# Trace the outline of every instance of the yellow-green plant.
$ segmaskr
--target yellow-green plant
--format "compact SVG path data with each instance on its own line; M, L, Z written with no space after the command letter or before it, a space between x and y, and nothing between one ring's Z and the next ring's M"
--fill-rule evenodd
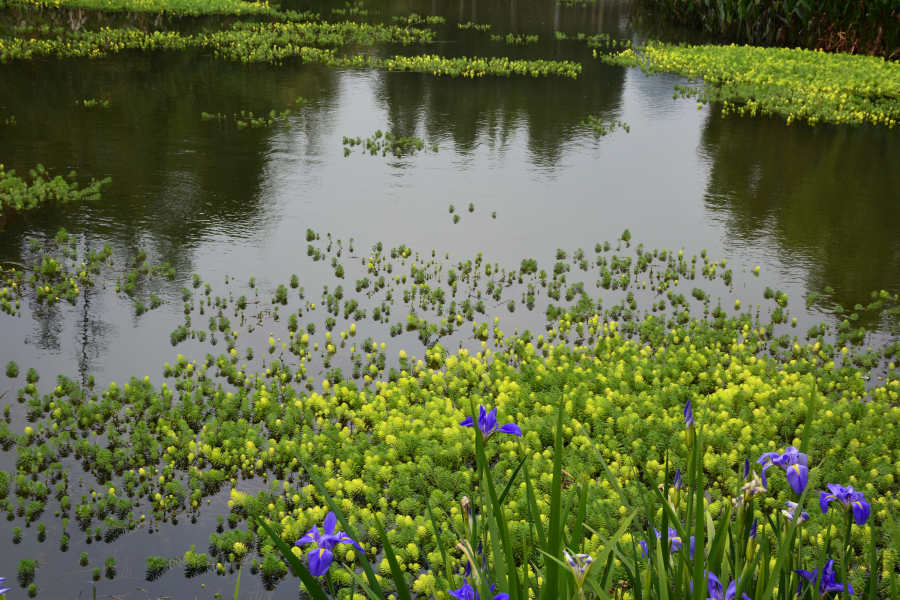
M686 46L651 42L636 51L628 49L616 55L600 57L604 61L625 66L640 67L647 75L659 72L673 72L705 85L681 92L700 96L702 102L712 100L722 104L722 115L736 112L742 115L771 114L787 117L787 122L802 121L814 125L819 123L854 124L870 123L892 127L900 121L900 64L872 57L785 48L741 46Z

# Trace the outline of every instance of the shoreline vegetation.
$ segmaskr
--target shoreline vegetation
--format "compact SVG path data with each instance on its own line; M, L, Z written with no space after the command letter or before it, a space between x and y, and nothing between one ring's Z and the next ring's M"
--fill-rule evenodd
M855 2L840 0L735 0L727 2L698 2L686 0L638 0L639 4L651 13L682 25L710 32L728 42L747 43L763 46L799 47L841 53L864 54L892 59L900 58L900 12L896 3L891 0L862 0Z

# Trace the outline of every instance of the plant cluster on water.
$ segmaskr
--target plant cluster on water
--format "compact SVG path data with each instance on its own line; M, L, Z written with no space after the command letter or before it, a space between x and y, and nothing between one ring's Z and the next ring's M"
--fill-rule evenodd
M277 7L271 6L267 1L225 0L3 0L0 4L0 9L9 8L47 10L59 9L68 10L85 10L111 12L129 12L166 13L172 15L194 16L220 14L225 15L257 15L274 16L279 14Z
M470 21L464 24L459 22L458 29L466 30L470 29L474 29L477 31L486 32L490 31L491 25L489 24L477 24Z
M350 155L352 150L356 146L360 146L363 152L375 156L380 152L384 157L389 153L399 157L405 154L413 154L417 151L426 151L426 145L423 139L419 138L395 136L389 132L382 133L379 129L373 136L364 140L360 137L354 138L343 137L344 153L345 157ZM438 144L428 147L434 152L438 152Z
M891 128L900 121L900 64L876 58L798 49L768 48L745 46L680 46L652 42L636 51L629 49L612 56L604 56L600 59L613 64L640 67L645 73L672 72L705 84L695 88L681 88L690 95L699 96L701 103L711 100L722 103L722 114L734 113L754 115L776 114L787 118L787 122L802 121L810 124L827 123L856 125L866 123L886 125Z
M582 127L590 127L596 131L599 135L604 136L613 131L618 127L623 128L627 133L630 132L630 128L626 123L619 121L612 121L607 125L603 124L602 119L593 117L592 115L588 115L588 120L580 122Z
M566 547L579 570L579 553L603 558L582 580L556 573L585 594L616 585L674 586L700 581L696 563L674 552L663 572L649 572L638 541L654 553L694 534L713 574L726 582L754 563L746 588L755 596L792 569L814 571L830 542L834 557L850 561L827 572L868 590L872 551L885 561L879 591L889 585L893 554L880 551L894 539L887 520L900 461L900 384L894 364L900 342L864 351L865 330L853 331L849 321L808 331L806 341L775 333L791 325L785 293L765 291L774 308L768 323L751 304L728 313L698 286L686 298L677 287L718 281L732 288L734 275L725 261L637 247L633 256L619 253L632 242L627 229L615 246L599 242L590 261L583 250L558 251L550 273L530 258L508 270L481 258L446 265L403 246L388 250L379 244L354 264L366 274L354 284L323 289L321 306L329 313L323 330L299 324L317 309L295 276L272 292L271 309L256 305L228 290L222 298L197 274L183 291L186 336L198 335L190 320L209 318L209 340L224 339L226 349L192 360L182 355L163 367L163 384L146 375L101 388L61 376L42 394L38 372L30 368L15 398L21 408L0 423L0 444L17 455L15 472L0 472L0 509L30 525L58 510L65 538L78 530L110 543L129 530L156 531L166 523L196 518L212 496L230 492L229 510L217 531L179 556L148 559L147 577L153 580L176 567L188 575L209 571L224 575L245 564L271 586L297 569L265 530L291 545L333 511L347 520L339 530L359 544L384 594L438 595L483 581L521 590L548 585L549 572ZM351 571L362 559L331 525L290 553L342 597L365 582ZM796 506L798 481L813 490L835 482L863 491L873 515L865 528ZM499 317L479 323L488 299L507 304L514 284L528 309L542 293L557 303L547 304L545 333L503 332ZM396 333L413 332L426 347L421 359L399 350L397 368L388 365L388 344L358 334L366 318L388 323L402 301L408 311ZM262 372L240 364L238 330L250 332L264 324L270 331ZM742 483L744 458L760 459L763 479L742 509L731 503ZM596 287L625 293L624 300L609 307L567 277L596 270ZM689 485L672 494L674 519L653 491L680 467ZM854 308L898 321L900 300L879 292L869 306ZM787 467L792 445L814 458L799 475L774 476L774 466ZM759 520L754 553L767 561L738 553L750 515ZM469 331L482 350L451 352L444 338ZM308 231L312 259L343 243ZM703 431L684 430L683 406L692 401ZM653 309L639 311L635 291L654 291ZM161 273L140 253L129 261L141 271ZM774 569L787 539L797 534L792 552ZM463 423L493 440L481 447ZM548 523L561 523L556 542L549 541ZM22 370L12 362L5 371L15 383ZM367 314L352 291L363 301L382 302ZM807 299L807 305L827 302L827 292ZM780 511L801 515L796 528ZM300 307L279 312L299 294ZM16 270L17 289L31 287ZM60 232L61 247L70 247L72 237ZM686 511L690 489L701 490ZM347 375L331 363L350 364ZM883 378L865 379L874 367Z
M538 35L514 35L511 33L505 36L499 35L491 35L491 41L504 41L508 44L516 45L534 43L538 42Z
M27 174L31 181L17 176L15 169L6 170L4 165L0 164L0 211L12 209L16 211L31 210L48 203L64 204L75 201L100 199L100 190L103 185L111 183L111 177L100 181L91 180L89 185L80 190L77 181L71 181L77 176L73 170L66 178L59 175L51 178L43 166L39 164Z

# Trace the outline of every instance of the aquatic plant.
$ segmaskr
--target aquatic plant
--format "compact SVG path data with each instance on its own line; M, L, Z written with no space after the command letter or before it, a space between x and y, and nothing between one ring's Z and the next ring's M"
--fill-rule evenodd
M408 154L413 154L417 151L423 151L426 147L424 140L419 138L395 136L389 132L382 133L379 129L373 136L364 140L358 137L354 138L343 137L344 157L351 153L350 149L358 145L362 147L363 152L374 156L380 153L384 156L391 153L398 157ZM432 146L436 152L437 145Z
M80 190L77 182L68 183L64 177L58 175L52 179L41 164L29 172L30 183L23 178L17 177L15 170L6 171L0 164L0 211L12 209L20 212L24 210L32 210L46 203L57 203L62 204L84 200L99 200L101 186L111 183L110 177L98 182L92 179L88 186ZM75 173L71 172L67 179L74 179Z
M91 99L92 100L84 100L83 103L76 103L76 105L82 106L82 105L86 108L91 108L98 107L107 108L110 106L110 102L107 100L103 101L99 101Z
M392 20L406 27L419 24L427 24L431 25L440 24L446 24L445 18L440 16L427 16L423 17L418 15L415 13L411 13L408 17L400 16L393 16Z
M245 1L241 0L85 0L5 0L7 7L45 9L88 10L111 12L163 13L173 15L195 16L216 14L231 15L257 15L276 16L280 13L265 0Z
M682 90L682 94L699 96L698 109L710 101L721 103L723 116L734 113L753 116L774 114L785 117L788 123L800 121L811 124L826 123L858 125L864 123L893 127L900 119L900 65L877 58L797 49L726 46L680 46L651 42L636 52L630 49L601 59L612 64L639 67L647 74L665 71L675 73L706 84L701 87Z
M581 123L581 127L590 127L601 136L604 136L613 131L618 127L625 129L626 132L630 132L630 128L626 123L619 121L613 121L608 125L604 125L601 118L596 118L589 114L587 122L583 121Z
M27 584L33 580L38 566L37 560L33 559L23 559L18 562L17 573L20 579Z
M468 30L469 29L474 29L478 31L486 32L490 30L491 26L490 24L476 24L472 22L467 22L466 24L458 23L458 29Z
M214 49L215 56L246 63L262 61L279 63L286 58L296 56L304 62L315 62L338 68L366 68L394 71L422 71L436 76L469 77L524 75L539 76L555 75L576 78L581 71L581 64L572 62L511 60L501 57L487 59L475 57L444 58L436 55L396 56L384 59L362 54L337 57L332 50L302 45L303 40L314 34L316 44L326 39L337 45L362 39L374 42L388 40L392 33L380 34L381 29L364 29L362 25L353 24L345 31L323 31L286 30L287 24L253 24L245 26L238 22L233 30L184 37L176 32L146 32L129 29L105 29L95 32L78 32L53 39L0 38L0 62L36 58L40 56L83 57L97 58L126 49L153 50L159 49L182 50L192 47ZM414 41L407 36L409 29L398 28L401 40ZM431 32L423 29L415 41L422 40Z
M538 35L514 35L510 33L505 36L497 35L491 35L491 41L505 41L505 43L514 45L534 43L538 42Z

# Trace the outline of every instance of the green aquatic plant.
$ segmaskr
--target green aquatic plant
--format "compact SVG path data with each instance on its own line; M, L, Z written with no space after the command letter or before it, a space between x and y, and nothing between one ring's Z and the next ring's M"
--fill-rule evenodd
M5 0L7 7L45 9L86 10L109 12L162 13L190 16L221 14L228 15L256 15L275 16L279 14L276 8L269 5L268 1L215 0L58 0Z
M476 24L472 22L468 22L464 24L459 22L458 29L466 30L470 29L474 29L478 31L486 32L490 30L491 26L490 24Z
M581 127L590 127L597 133L602 136L604 136L614 131L617 127L625 129L626 132L630 132L630 128L626 123L619 121L613 121L606 125L602 122L602 118L596 118L589 114L587 122L583 121L581 123Z
M537 43L538 39L538 35L514 35L510 33L505 36L497 35L491 35L491 41L504 41L508 44L518 45L521 44Z
M110 178L99 181L92 180L86 188L80 190L77 182L67 182L65 178L59 175L51 179L44 167L39 165L29 172L30 183L25 179L16 176L15 170L6 171L0 164L0 211L13 209L19 212L34 209L46 203L55 203L62 204L84 200L99 200L101 187L112 182ZM68 179L74 179L75 173L69 173Z
M8 378L14 379L18 377L19 373L19 368L17 364L13 361L9 361L6 366L5 373Z
M37 560L33 559L23 559L18 562L17 573L18 575L26 584L33 580L38 566Z
M110 106L110 102L108 100L102 101L92 100L84 100L83 103L76 103L76 105L82 106L82 105L86 108L93 108L98 107L107 108Z
M381 34L381 30L350 27L345 31L285 31L274 27L281 24L236 24L233 30L185 37L176 32L146 32L130 29L106 29L95 32L79 32L55 39L0 38L0 62L36 58L40 56L81 57L100 58L107 54L128 49L151 50L159 49L184 50L194 47L213 49L215 56L246 63L262 61L279 63L289 57L298 57L304 62L316 62L337 68L365 68L394 71L421 71L437 76L468 77L530 75L534 77L553 75L576 78L581 71L581 64L572 62L512 60L501 57L487 59L475 57L446 58L435 55L409 56L395 56L383 59L364 54L337 57L332 50L302 45L302 41L320 43L320 33L334 43L348 43L362 39L371 43L389 40L393 34L389 32ZM400 41L422 41L430 31L424 30L414 39L405 36L412 30L402 29Z
M772 114L785 117L788 124L798 120L812 125L826 123L858 125L864 123L893 127L900 119L900 67L897 63L871 57L797 49L726 46L680 46L651 42L636 52L630 49L616 55L601 58L609 63L642 68L645 73L672 72L704 83L703 87L682 89L682 94L699 95L698 110L709 101L721 103L723 116L734 113L751 116Z
M446 24L445 18L440 16L430 16L422 17L412 12L408 17L398 16L393 16L392 20L399 23L401 26L409 27L413 25L424 24L432 25L439 24Z
M379 129L373 136L364 140L358 137L354 138L343 137L344 157L351 153L350 149L358 145L362 147L364 152L374 156L380 153L385 156L389 153L399 157L405 154L413 154L417 151L423 151L426 147L424 140L417 138L396 136L388 132L382 133ZM433 148L437 148L436 144Z

